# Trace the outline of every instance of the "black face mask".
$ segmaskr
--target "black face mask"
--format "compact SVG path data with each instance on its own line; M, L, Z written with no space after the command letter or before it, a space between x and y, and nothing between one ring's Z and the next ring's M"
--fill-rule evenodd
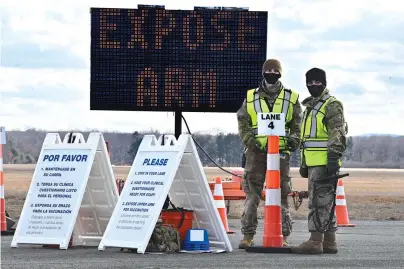
M269 84L274 84L279 80L280 76L280 74L268 73L264 73L264 77L266 82Z
M325 86L323 85L313 85L311 86L307 86L308 90L312 97L316 97L315 98L320 96L323 92L325 88Z

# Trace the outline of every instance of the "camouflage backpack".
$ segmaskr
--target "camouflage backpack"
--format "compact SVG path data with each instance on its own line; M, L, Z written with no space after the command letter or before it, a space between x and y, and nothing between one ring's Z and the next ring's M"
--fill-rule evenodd
M160 221L158 221L154 229L145 252L161 252L172 253L180 251L180 238L179 231L171 225L164 224Z

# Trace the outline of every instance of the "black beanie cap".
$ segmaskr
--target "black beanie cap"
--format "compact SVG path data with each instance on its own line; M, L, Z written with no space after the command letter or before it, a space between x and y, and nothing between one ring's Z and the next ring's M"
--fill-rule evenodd
M327 82L326 77L326 73L323 69L317 68L312 68L306 72L306 82L308 82L313 81L313 80L322 82L324 86L325 85L326 87Z

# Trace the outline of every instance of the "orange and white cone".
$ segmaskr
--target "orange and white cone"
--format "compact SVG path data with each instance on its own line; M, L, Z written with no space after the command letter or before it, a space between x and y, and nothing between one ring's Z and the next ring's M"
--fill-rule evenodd
M5 133L5 129L4 127L0 127L1 128L0 133L0 224L1 232L7 232L7 226L6 213L5 204L4 185L4 179L3 158L3 145L6 144Z
M264 224L263 247L282 248L283 245L281 202L280 171L279 142L279 136L268 136L267 148L267 164L265 190Z
M340 227L354 227L357 225L353 224L350 224L348 213L347 205L345 197L345 194L344 187L342 179L339 179L336 192L336 214L337 226Z
M216 207L218 211L225 229L226 233L231 234L235 233L229 229L228 224L227 216L227 212L224 199L224 195L222 182L221 177L216 177L213 195Z

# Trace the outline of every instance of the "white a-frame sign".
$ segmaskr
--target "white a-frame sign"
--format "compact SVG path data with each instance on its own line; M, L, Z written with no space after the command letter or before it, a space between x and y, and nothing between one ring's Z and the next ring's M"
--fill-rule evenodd
M78 245L93 246L98 246L101 240L119 196L105 142L102 133L90 133L86 143L82 133L68 133L62 142L58 133L48 133L45 138L24 205L12 242L10 247L16 247L20 244L29 244L60 245L60 249L66 249L70 246Z
M193 140L190 135L182 134L177 141L173 135L163 135L158 139L153 135L144 136L117 204L98 249L103 250L107 247L114 247L136 249L138 253L145 253L148 243L165 201L167 194L175 206L194 211L194 221L193 228L202 228L207 230L211 247L219 248L231 252L232 247L218 212Z

